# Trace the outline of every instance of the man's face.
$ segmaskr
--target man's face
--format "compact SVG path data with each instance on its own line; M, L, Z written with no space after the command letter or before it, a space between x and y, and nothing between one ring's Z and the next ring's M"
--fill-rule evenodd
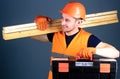
M70 32L74 30L75 28L79 28L77 27L76 26L76 20L72 17L68 15L63 13L62 16L62 18L61 23L63 32Z

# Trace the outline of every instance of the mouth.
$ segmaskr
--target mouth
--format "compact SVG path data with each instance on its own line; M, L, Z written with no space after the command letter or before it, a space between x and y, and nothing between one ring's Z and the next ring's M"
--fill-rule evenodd
M62 31L66 32L67 30L68 32L68 26L64 25L62 27Z
M64 25L61 27L64 29L69 27L65 25Z

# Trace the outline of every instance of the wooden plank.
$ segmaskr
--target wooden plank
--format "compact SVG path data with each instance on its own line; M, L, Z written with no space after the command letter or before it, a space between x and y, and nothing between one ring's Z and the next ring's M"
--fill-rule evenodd
M37 29L29 30L17 32L9 33L3 33L3 38L4 40L8 40L20 38L33 36L38 35L49 33L54 32L60 31L61 30L60 26L56 27L52 26L54 27L48 27L45 31L41 31Z
M99 21L99 19L104 20L105 18L109 19L110 17L114 17L112 18L116 17L116 15L117 11L115 10L113 11L103 12L92 14L86 15L86 21L82 24L88 24L90 20L91 23L92 20L97 21ZM15 32L27 30L36 29L37 28L35 23L26 23L28 24L23 24L11 26L3 27L3 28L4 31L2 32L7 33ZM56 26L61 24L60 21L60 19L56 19L58 20L53 20L53 22L49 25L52 26ZM108 17L108 15L109 15L109 16Z
M11 26L3 27L3 33L9 33L22 31L35 29L37 28L35 23L27 23L29 24L24 24Z
M2 34L3 34L3 38L4 40L8 40L20 38L33 36L38 35L50 33L55 32L61 31L61 26L60 19L56 19L58 20L53 20L51 24L49 24L49 26L45 31L41 31L37 29L35 28L37 28L35 24L35 23L22 24L13 26L3 27ZM81 28L85 28L90 27L103 25L107 24L116 23L118 22L117 11L115 10L113 11L103 12L92 14L87 15L86 17L87 17L85 22L81 25L80 26Z

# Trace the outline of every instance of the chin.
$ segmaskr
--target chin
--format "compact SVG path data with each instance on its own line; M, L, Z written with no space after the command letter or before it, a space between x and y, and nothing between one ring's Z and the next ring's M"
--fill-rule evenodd
M62 30L63 32L67 32L69 30L63 29Z
M64 32L67 32L72 31L70 29L66 28L62 28L63 33Z

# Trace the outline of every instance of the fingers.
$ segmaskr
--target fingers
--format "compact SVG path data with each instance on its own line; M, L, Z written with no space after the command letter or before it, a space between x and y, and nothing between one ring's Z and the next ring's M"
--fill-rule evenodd
M35 18L35 22L37 26L37 29L42 30L46 30L48 26L48 18L45 16L38 16Z
M39 28L40 26L40 30L45 30L47 27L47 22L46 18L42 18L44 19L40 19L39 24L40 24Z
M76 54L76 59L79 59L77 58L82 59L88 59L92 60L93 59L93 55L90 49L84 48L82 48L79 53Z

